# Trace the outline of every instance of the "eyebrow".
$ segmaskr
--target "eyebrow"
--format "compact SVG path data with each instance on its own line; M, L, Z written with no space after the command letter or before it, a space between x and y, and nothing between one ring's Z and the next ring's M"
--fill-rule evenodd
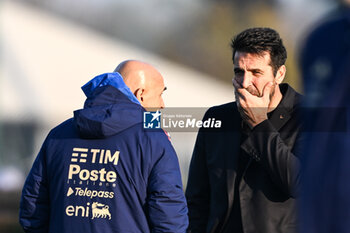
M248 69L248 71L255 72L263 73L263 70L256 68L258 69Z
M250 69L246 69L251 72L256 72L263 73L263 70L256 68L255 69L254 68ZM244 69L237 67L235 68L234 69L235 72L241 71L244 71Z

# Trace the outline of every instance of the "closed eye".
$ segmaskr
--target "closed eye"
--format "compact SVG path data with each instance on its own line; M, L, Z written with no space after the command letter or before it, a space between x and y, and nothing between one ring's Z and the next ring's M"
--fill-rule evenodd
M252 74L256 76L258 76L263 75L263 71L257 69L255 70L251 70Z

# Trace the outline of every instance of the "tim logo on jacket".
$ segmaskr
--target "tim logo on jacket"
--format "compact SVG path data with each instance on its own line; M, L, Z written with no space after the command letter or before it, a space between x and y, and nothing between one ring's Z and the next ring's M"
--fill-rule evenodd
M116 187L117 174L114 166L118 165L120 151L98 148L91 148L73 147L68 172L68 188L65 194L66 198L71 199L77 204L78 199L80 204L83 199L90 198L91 200L82 205L69 205L65 207L65 214L70 217L78 217L94 219L106 219L110 220L112 216L110 212L109 205L93 200L95 198L103 199L106 201L115 198L114 188Z
M111 220L111 214L109 210L109 206L108 205L97 202L93 202L92 204L88 202L85 206L76 206L70 205L66 207L66 215L71 217L76 216L74 217L79 217L95 219L101 218Z
M83 182L87 185L93 183L93 184L100 183L114 183L117 178L117 173L113 170L106 170L105 166L109 164L118 165L119 157L119 151L113 151L106 149L94 149L74 147L72 153L71 162L69 166L68 179L68 183L71 183L72 180L74 185L78 181L81 185ZM102 165L103 167L99 169L91 169L84 168L87 164L94 165Z

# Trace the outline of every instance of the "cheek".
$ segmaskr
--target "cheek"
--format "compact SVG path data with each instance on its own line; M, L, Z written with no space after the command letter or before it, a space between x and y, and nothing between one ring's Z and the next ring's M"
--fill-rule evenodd
M264 84L268 83L261 79L257 79L253 81L252 82L253 86L258 90L260 91L258 92L261 92L264 86Z
M153 107L157 107L161 101L160 100L159 96L155 95L149 95L145 101L145 103L146 101L148 105Z
M263 92L265 85L270 81L265 80L267 79L262 79L262 78L260 79L256 79L253 83L253 85L258 94L258 96L261 96Z
M162 97L158 97L157 102L157 106L160 106L162 103L163 102Z
M273 77L269 77L269 76L267 77L263 76L265 77L262 77L255 79L256 88L257 87L262 90L267 84L269 82L274 82L275 84L275 81Z

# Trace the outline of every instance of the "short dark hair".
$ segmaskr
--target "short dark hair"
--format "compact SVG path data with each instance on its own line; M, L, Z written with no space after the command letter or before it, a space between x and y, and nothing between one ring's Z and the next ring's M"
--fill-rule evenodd
M272 68L275 76L280 67L285 64L287 56L287 52L284 46L279 34L274 30L270 28L250 28L243 31L237 35L232 39L231 46L233 50L232 59L233 61L236 51L255 54L260 55L266 52L269 52L271 61L270 60L270 64Z

